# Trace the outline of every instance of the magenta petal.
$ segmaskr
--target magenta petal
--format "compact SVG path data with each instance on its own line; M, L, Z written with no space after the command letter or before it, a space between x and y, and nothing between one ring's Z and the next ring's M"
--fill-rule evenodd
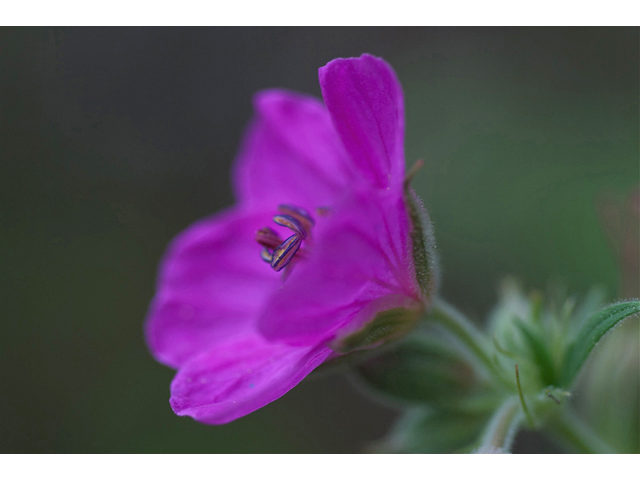
M201 221L193 225L173 241L162 263L158 284L158 292L152 303L146 325L146 334L148 345L158 360L170 366L178 367L191 357L217 343L252 330L259 310L269 294L278 287L280 280L260 258L261 247L254 240L256 230L270 223L270 215L257 212L247 213L234 208L226 212Z
M384 60L365 54L358 58L336 59L319 69L319 79L324 101L332 117L333 122L346 148L362 176L377 188L400 188L404 174L404 106L402 89L392 69Z
M310 209L331 203L335 197L340 195L352 177L348 159L338 136L334 129L328 112L320 101L312 97L279 90L269 90L256 95L254 102L256 116L244 139L243 146L234 166L234 183L238 200L247 205L270 205L274 208L281 203L298 205Z
M331 350L323 346L300 348L266 342L258 336L250 336L238 340L218 345L213 349L203 353L193 359L181 368L171 384L171 405L176 414L190 416L203 423L212 424L224 424L254 411L284 395L330 355Z
M318 225L317 235L309 258L298 263L282 286L270 296L258 322L260 332L270 340L287 342L293 345L311 345L328 338L337 330L352 320L359 321L357 315L369 303L383 297L394 295L416 300L420 299L409 257L408 222L401 198L386 193L379 195L371 194L363 198L353 199L337 208L325 223Z

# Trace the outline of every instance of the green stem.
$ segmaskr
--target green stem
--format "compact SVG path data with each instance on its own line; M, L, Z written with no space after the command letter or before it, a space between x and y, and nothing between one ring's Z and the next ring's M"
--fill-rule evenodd
M506 381L503 375L496 366L488 352L487 346L482 341L484 338L483 333L479 330L459 312L454 308L441 299L436 299L433 307L428 316L428 319L434 321L444 328L469 350L485 367L488 371L494 374L503 384L511 386L510 382Z
M578 453L603 454L617 453L604 441L578 416L569 409L565 409L556 417L548 422L548 428L550 432L560 444Z
M522 419L520 412L520 403L517 397L511 397L498 409L490 421L483 435L481 444L475 453L509 453L514 439Z

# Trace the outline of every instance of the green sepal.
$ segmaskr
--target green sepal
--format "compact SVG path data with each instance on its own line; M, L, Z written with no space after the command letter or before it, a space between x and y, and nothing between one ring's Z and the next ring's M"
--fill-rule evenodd
M370 321L364 324L360 329L340 337L331 344L331 348L337 353L344 354L358 350L376 347L385 343L403 336L413 328L421 314L420 310L405 308L395 308L380 312Z
M473 369L457 351L441 339L434 339L421 335L415 335L387 349L383 349L356 365L356 371L367 386L390 399L406 402L450 407L475 385L476 379Z
M433 234L433 229L427 212L421 200L417 195L414 190L406 186L404 195L411 224L410 236L412 243L412 253L415 270L416 278L424 299L425 305L430 305L433 298L436 292L439 276L438 265L435 250L435 242Z
M569 345L564 359L562 373L559 385L565 387L569 387L576 377L584 363L595 346L602 337L620 322L627 317L640 312L640 302L636 300L632 301L622 302L608 307L594 315L587 321L577 333L576 337Z

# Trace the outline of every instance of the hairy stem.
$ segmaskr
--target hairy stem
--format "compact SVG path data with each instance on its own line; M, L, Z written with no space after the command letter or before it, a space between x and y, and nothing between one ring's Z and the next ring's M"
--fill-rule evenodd
M505 380L503 374L496 366L488 352L487 343L483 341L484 339L483 333L479 330L459 312L453 307L440 299L436 299L433 308L429 314L428 319L434 321L439 325L445 329L461 343L484 367L504 384L510 386L511 384Z
M519 426L523 417L520 410L520 403L518 397L511 397L499 408L491 419L483 435L480 447L474 453L509 453Z

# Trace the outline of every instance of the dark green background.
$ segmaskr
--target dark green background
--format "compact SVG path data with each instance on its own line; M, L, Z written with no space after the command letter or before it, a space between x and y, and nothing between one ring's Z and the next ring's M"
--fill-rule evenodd
M262 88L283 87L318 95L317 69L331 59L370 53L384 57L395 69L405 89L407 126L406 147L408 164L421 157L427 162L414 183L432 215L443 272L443 296L480 321L496 299L496 285L504 275L515 274L530 288L544 288L550 278L562 279L571 291L582 292L595 283L605 287L611 300L618 291L618 268L595 211L599 194L627 194L638 181L638 28L582 28L540 29L377 28L49 29L0 29L0 239L1 249L0 452L355 452L383 434L396 416L393 410L366 399L341 373L315 375L273 404L228 426L210 427L173 415L168 403L171 370L154 362L143 343L142 324L153 289L158 261L170 239L193 221L232 203L228 172L250 113L251 94ZM537 437L521 437L515 448L544 449Z

